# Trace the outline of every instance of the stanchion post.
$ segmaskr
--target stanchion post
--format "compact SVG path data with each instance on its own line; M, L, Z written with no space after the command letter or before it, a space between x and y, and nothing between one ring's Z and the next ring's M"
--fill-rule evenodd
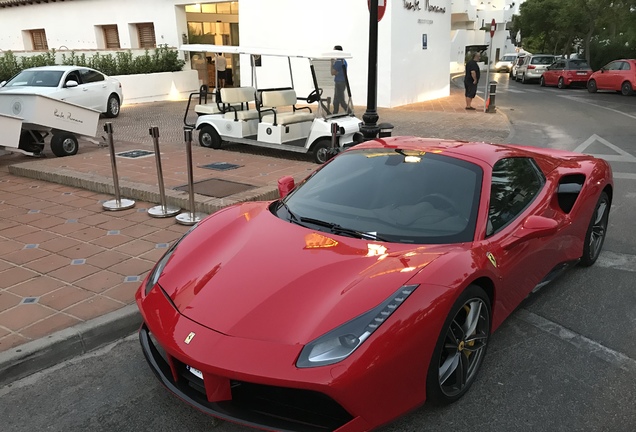
M490 113L495 113L496 111L496 106L495 102L496 90L497 82L495 81L491 81L490 84L489 103L487 108L487 112Z
M135 201L128 199L121 199L120 193L118 176L116 164L116 159L113 136L113 129L111 121L104 124L104 130L107 135L107 139L109 147L111 162L113 177L115 199L107 201L103 203L103 210L116 211L129 209L135 206Z
M162 171L161 160L161 156L159 146L159 130L157 126L153 126L148 130L153 139L156 163L161 206L153 206L148 210L148 214L152 217L161 218L175 216L181 211L181 208L173 206L167 206L166 201L165 190Z
M188 212L184 212L176 216L177 223L184 225L193 225L197 223L207 216L206 214L195 212L194 184L192 166L193 168L192 157L192 129L184 126L184 137L186 145L187 166L189 194L189 206L190 208Z

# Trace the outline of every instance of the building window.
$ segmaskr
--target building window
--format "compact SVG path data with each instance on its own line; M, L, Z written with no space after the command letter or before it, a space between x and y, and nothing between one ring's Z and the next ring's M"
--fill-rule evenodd
M44 29L38 29L36 30L31 30L30 32L32 41L33 49L39 51L44 51L48 50L48 46L45 31Z
M187 5L185 7L185 12L200 13L225 14L238 15L238 2L234 1L235 2L210 3Z
M120 49L120 42L119 38L117 25L105 25L102 26L104 37L105 47L108 49Z
M152 23L140 23L136 25L137 27L139 42L139 48L156 48L156 42L154 24Z

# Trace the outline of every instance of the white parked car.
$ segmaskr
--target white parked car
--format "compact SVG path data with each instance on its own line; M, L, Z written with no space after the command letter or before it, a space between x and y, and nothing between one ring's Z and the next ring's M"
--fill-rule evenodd
M0 83L0 93L22 93L26 92L43 95L93 109L103 113L108 117L114 118L119 115L123 97L122 87L119 81L91 68L75 66L43 66L24 70L6 82Z

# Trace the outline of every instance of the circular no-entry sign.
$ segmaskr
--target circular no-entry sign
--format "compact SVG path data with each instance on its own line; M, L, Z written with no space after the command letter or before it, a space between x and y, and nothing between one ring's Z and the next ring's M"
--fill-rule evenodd
M378 6L378 22L381 20L384 15L386 7L386 4L388 0L377 0ZM370 11L371 4L371 0L367 0L368 6Z

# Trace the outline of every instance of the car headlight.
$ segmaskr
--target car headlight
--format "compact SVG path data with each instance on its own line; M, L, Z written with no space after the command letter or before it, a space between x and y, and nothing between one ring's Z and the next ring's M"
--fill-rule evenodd
M197 225L194 225L180 238L176 241L173 244L166 252L163 256L157 263L150 273L146 281L145 288L145 295L148 295L151 290L157 283L160 276L168 261L178 245Z
M301 352L296 365L300 368L316 367L333 364L341 361L353 353L383 322L387 320L419 285L405 285L381 304L375 308L359 316L322 336L306 345Z

